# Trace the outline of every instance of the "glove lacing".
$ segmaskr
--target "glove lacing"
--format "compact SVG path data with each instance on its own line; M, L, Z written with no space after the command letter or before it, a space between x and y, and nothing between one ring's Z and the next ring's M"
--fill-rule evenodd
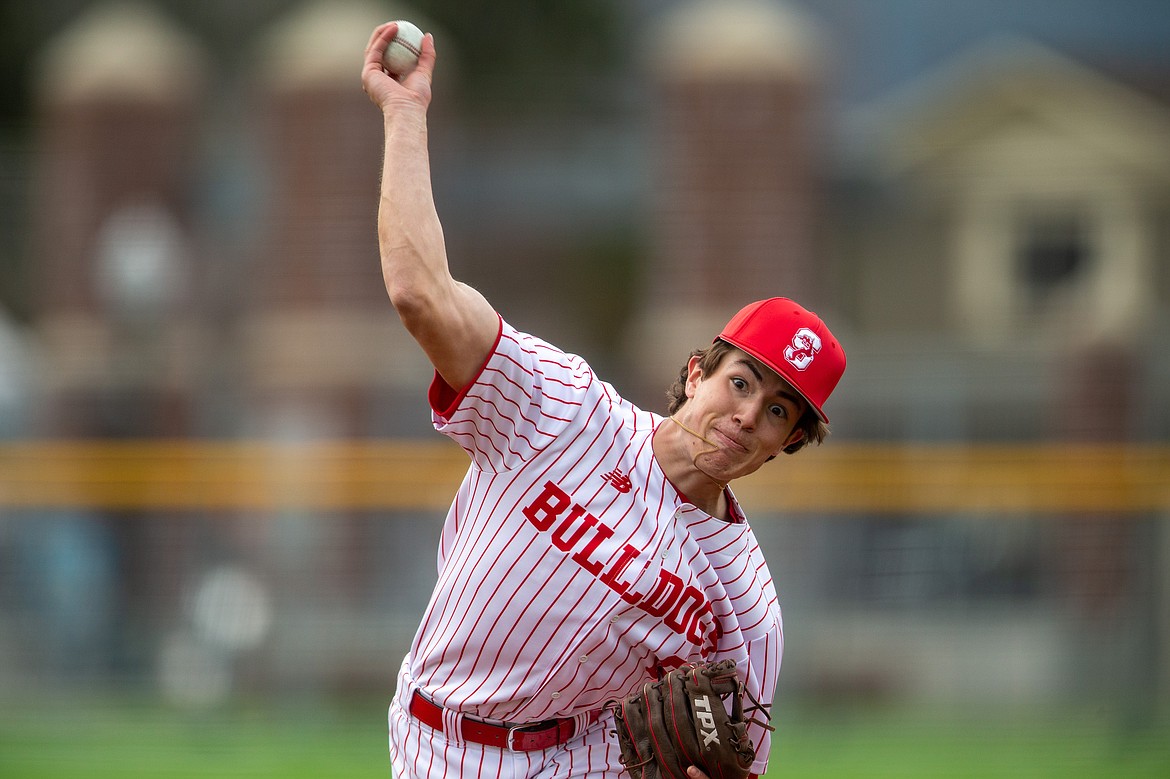
M746 685L740 685L741 692L752 704L743 708L745 717L744 721L765 729L769 731L773 732L777 729L770 724L770 706L760 703L749 690ZM765 720L761 721L753 716L745 716L756 712L761 712Z

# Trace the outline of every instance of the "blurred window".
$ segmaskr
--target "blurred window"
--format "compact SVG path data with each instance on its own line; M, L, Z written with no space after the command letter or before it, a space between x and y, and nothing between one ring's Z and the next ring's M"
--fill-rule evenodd
M1052 293L1083 276L1090 264L1092 252L1092 237L1085 207L1076 203L1047 203L1043 204L1029 204L1019 210L1016 231L1015 259L1018 277L1033 303L1041 303Z

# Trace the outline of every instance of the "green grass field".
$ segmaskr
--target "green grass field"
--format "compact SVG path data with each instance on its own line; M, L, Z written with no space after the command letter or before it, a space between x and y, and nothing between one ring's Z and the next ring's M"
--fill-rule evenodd
M183 714L151 705L91 700L71 705L62 703L15 706L8 700L0 709L0 777L7 779L203 779L388 778L383 705L311 705L241 708L204 715ZM777 715L777 746L769 777L831 778L862 777L910 779L952 777L1154 778L1170 777L1170 724L1138 729L1121 729L1118 718L1100 711L1058 716L1050 711L1003 715L920 711L884 707L823 709L797 706Z

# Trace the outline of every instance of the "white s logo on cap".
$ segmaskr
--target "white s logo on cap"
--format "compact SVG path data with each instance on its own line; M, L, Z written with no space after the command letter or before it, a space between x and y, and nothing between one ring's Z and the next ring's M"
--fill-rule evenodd
M801 328L793 337L791 345L785 348L784 353L785 359L799 371L804 371L812 362L815 356L822 348L822 343L820 337L808 328Z

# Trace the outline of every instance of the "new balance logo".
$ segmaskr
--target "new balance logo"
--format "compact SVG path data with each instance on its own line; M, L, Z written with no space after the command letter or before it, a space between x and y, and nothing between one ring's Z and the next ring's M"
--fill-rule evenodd
M632 489L632 483L629 477L620 470L615 468L614 470L601 476L605 480L620 493L624 494L629 493Z

